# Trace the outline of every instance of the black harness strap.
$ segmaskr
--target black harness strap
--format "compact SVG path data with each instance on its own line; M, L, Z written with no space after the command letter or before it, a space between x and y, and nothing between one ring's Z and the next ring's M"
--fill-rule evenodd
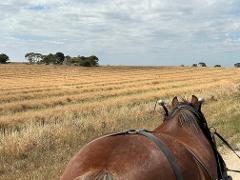
M154 142L161 150L164 154L168 160L169 164L170 164L172 169L175 174L177 180L183 180L183 177L180 169L177 163L175 156L173 154L166 145L165 145L155 136L151 133L145 130L141 130L137 133L140 134L146 137L150 140Z
M141 130L130 130L118 133L116 133L109 136L113 136L120 135L134 134L138 134L146 137L157 145L166 157L175 175L177 180L183 180L182 172L181 172L180 168L177 163L177 161L175 157L168 147L165 145L155 136L149 131L144 129L139 129Z

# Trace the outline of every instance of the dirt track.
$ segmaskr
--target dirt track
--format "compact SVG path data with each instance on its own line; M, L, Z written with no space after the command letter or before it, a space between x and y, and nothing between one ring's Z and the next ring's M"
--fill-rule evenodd
M240 171L240 159L238 159L238 157L233 153L229 150L225 150L220 153L223 155L223 159L224 159L226 163L228 168L233 170L237 170ZM228 172L229 175L233 177L231 178L234 180L240 180L240 173L232 172ZM236 152L240 155L240 151Z

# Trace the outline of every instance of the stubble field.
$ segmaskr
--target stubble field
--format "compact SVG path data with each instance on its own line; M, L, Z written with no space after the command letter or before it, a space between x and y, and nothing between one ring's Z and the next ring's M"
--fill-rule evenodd
M110 132L134 128L140 128L153 129L162 123L161 108L153 112L154 104L157 99L163 99L170 100L173 96L177 96L189 99L193 94L206 99L203 110L210 126L213 126L235 146L239 143L240 131L240 69L234 68L203 68L181 67L106 67L88 68L57 66L14 64L0 65L0 179L59 179L69 159L78 151L81 146L95 137Z

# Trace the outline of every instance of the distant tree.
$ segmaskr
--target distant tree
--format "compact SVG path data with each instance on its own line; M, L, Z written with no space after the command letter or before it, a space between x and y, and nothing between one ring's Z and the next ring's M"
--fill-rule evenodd
M92 66L90 60L88 59L81 59L80 64L80 66L91 67Z
M67 57L66 55L62 64L66 65L70 65L71 64L70 59L71 61L71 58L68 54Z
M8 62L7 61L9 60L9 58L6 54L2 53L0 55L0 64L4 64Z
M79 63L80 66L91 67L98 66L99 64L98 65L99 58L98 60L97 56L93 55L88 57L82 56L78 56L79 60L80 60Z
M25 56L25 57L29 62L31 64L39 64L43 59L43 55L40 53L28 52L30 53L26 53Z
M207 67L206 63L202 62L199 62L198 65L202 67Z
M67 62L71 64L74 64L75 65L89 67L98 66L98 58L95 56L94 55L89 57L82 56L78 55L80 56L68 58Z
M91 61L90 62L91 66L98 66L99 64L98 65L99 60L97 56L93 55L87 58Z
M193 64L192 67L197 67L197 64Z
M56 64L63 64L65 58L64 53L60 52L58 52L55 54L56 60Z
M45 55L44 54L43 58L42 62L48 65L49 64L56 64L56 56L54 54L50 53L51 54Z
M65 59L69 59L67 60L71 59L71 56L67 55L66 57L65 55Z
M236 63L235 62L234 67L240 68L240 63Z
M220 67L222 66L218 64L213 67Z
M68 64L70 64L78 66L80 65L80 60L81 60L79 56L77 57L73 57L67 56L66 55L65 60L67 63Z

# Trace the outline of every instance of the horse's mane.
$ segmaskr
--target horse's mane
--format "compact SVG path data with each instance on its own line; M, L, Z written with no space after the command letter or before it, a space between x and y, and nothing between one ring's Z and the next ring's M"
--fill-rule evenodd
M178 121L181 127L187 126L193 128L194 130L194 131L198 132L200 129L198 122L199 121L197 117L191 112L189 110L183 109L181 109L177 112L179 112L178 119Z
M179 114L178 117L178 121L180 126L183 127L187 126L193 128L194 130L194 132L199 132L200 129L199 124L199 120L193 113L186 109L181 109L177 110L171 113L171 114L167 119L173 118L177 113ZM181 97L182 102L179 104L185 104L190 105L190 104L186 99L182 98Z

